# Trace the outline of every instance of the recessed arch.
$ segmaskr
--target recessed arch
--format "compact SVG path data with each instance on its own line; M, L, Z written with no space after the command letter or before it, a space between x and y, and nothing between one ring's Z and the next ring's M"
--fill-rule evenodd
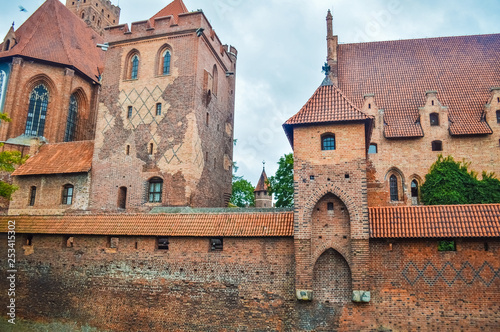
M321 303L340 304L345 304L351 302L352 290L352 282L351 269L345 257L333 248L328 248L321 254L315 262L313 269L313 300Z
M82 88L76 88L70 96L67 115L64 141L68 142L76 140L80 138L80 128L81 118L88 108L88 100L86 95Z
M124 79L128 80L137 79L138 79L139 75L140 67L140 61L141 57L140 52L136 49L132 49L127 55L125 59L124 72Z
M216 96L217 96L218 86L218 73L217 66L214 64L212 72L212 93Z
M404 201L404 197L405 179L403 173L398 167L392 167L386 172L384 180L386 184L389 195L389 202L397 202Z
M156 60L156 64L157 70L156 68L157 75L162 76L166 76L171 74L172 54L173 54L172 47L168 44L164 44L159 50L157 54Z

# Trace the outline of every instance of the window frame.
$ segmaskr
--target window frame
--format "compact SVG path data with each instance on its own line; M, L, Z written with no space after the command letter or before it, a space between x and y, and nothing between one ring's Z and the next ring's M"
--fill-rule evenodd
M398 178L395 174L391 174L389 178L389 185L390 201L392 202L396 202L400 201L399 197Z
M30 187L29 200L29 206L34 206L36 201L36 186L32 186Z
M28 114L26 120L25 135L30 136L36 136L38 137L43 136L44 132L46 118L48 110L50 99L50 92L48 87L42 82L36 85L30 92L29 97ZM42 88L45 91L41 91ZM35 125L35 120L36 122L36 128Z
M162 202L163 190L163 179L158 177L153 177L148 181L147 186L147 194L148 192L147 201L149 203L160 203ZM159 188L157 185L155 184L159 184Z
M211 251L223 251L223 238L221 237L211 237L209 242L210 250Z
M321 150L324 151L331 151L336 150L337 146L336 143L336 139L335 134L331 133L326 133L322 135L321 136ZM328 140L333 140L333 144L332 144L329 142L326 141Z
M73 93L70 97L70 100L68 108L68 114L66 124L66 128L65 133L64 142L69 142L74 141L76 132L78 113L79 104L77 96Z
M162 52L161 61L161 72L163 76L165 76L170 75L171 71L171 61L172 55L171 50L167 48ZM167 56L168 54L168 58Z
M429 115L430 126L439 126L440 124L439 114L435 112L431 113Z
M431 150L435 152L443 151L443 145L441 140L435 140L431 142Z
M62 204L65 205L72 205L74 200L74 185L70 184L66 184L63 186L62 197Z
M378 145L375 143L370 143L368 151L368 154L377 154L378 152ZM375 150L375 152L372 151L371 153L371 150L373 146Z
M500 125L500 110L496 110L496 119L497 123L499 123Z

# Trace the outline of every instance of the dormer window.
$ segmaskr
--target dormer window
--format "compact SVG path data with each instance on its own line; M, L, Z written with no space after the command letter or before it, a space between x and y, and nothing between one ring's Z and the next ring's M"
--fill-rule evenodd
M8 51L10 48L10 41L9 39L5 42L4 51Z
M433 126L439 126L439 114L437 113L431 113L430 116L430 125Z
M335 142L335 136L336 135L328 133L330 134L326 134L322 135L321 140L321 149L324 150L334 150L336 149Z

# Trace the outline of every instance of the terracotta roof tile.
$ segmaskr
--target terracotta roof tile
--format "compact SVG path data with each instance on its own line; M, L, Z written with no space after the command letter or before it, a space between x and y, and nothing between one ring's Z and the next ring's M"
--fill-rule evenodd
M174 16L176 21L179 15L179 14L188 13L188 10L182 0L174 0L172 2L157 13L151 18L152 22L155 18L170 16Z
M96 235L130 235L153 236L161 235L170 236L201 236L252 237L293 236L293 212L279 212L275 213L239 213L199 214L195 213L187 214L160 214L112 215L77 215L55 216L0 216L0 232L7 232L8 220L16 220L16 232L21 233L52 234L68 234L75 235L79 234Z
M425 103L425 91L436 90L438 100L449 109L450 126L449 130L451 135L491 134L492 130L487 123L481 120L484 108L490 97L489 88L500 85L500 34L435 38L350 44L340 44L338 50L338 78L340 90L356 105L363 105L363 95L373 93L378 107L384 110L384 118L386 125L384 131L385 137L414 137L423 136L423 131L418 122L419 110Z
M268 179L264 169L263 169L257 185L255 188L254 192L261 191L266 191L266 193L268 189L268 185L267 183Z
M46 0L15 32L17 44L8 51L0 52L0 58L15 56L23 56L52 62L74 67L96 82L99 74L97 68L103 68L104 58L104 53L101 49L96 47L96 43L103 43L103 39L93 29L89 27L58 0Z
M370 236L373 238L420 238L473 237L500 237L500 204L480 204L476 205L447 205L425 206L397 207L369 207L370 223Z
M290 142L293 146L293 125L326 123L365 120L373 118L360 111L336 86L335 86L326 78L322 85L315 91L313 95L299 111L282 125Z
M37 154L31 157L11 174L15 176L28 175L53 174L74 173L86 172L90 171L92 162L94 143L93 141L80 141L74 142L47 144L42 146Z

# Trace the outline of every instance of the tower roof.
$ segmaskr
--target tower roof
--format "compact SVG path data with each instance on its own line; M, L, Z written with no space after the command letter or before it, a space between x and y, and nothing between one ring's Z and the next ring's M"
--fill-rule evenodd
M151 16L151 20L154 20L155 18L169 16L174 16L176 20L180 14L189 12L182 0L173 0L173 1L157 13L152 17Z
M285 122L283 126L292 146L293 144L293 126L295 125L343 122L365 120L372 118L361 111L332 83L330 79L326 76L320 87L316 90L312 96L301 109L301 110Z
M263 191L268 191L268 186L267 181L268 179L264 167L263 169L257 185L255 188L254 192Z
M104 52L95 45L103 42L102 38L75 15L58 0L46 0L15 32L15 43L10 50L0 53L0 59L13 56L22 56L51 62L73 67L93 80L97 80L99 73L98 68L103 68Z

